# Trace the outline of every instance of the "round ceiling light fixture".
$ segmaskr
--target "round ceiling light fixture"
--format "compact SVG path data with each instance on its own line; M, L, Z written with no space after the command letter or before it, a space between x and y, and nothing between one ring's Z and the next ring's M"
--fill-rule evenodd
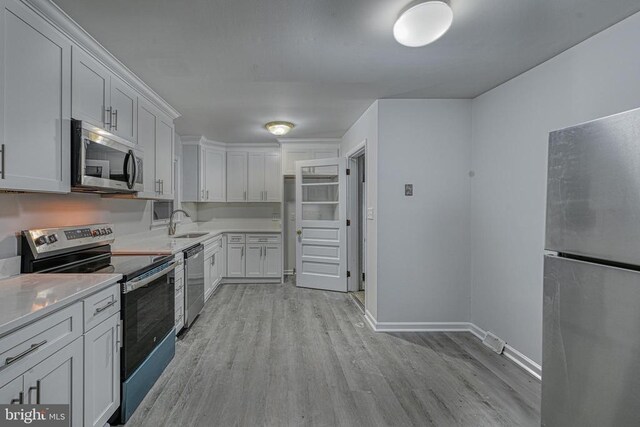
M452 23L453 17L453 13L451 7L443 1L427 1L413 6L402 13L394 25L393 30L394 36L398 43L410 47L420 47L434 42L447 32Z
M284 121L273 121L265 124L265 128L272 134L277 136L281 136L286 134L296 126L293 123Z

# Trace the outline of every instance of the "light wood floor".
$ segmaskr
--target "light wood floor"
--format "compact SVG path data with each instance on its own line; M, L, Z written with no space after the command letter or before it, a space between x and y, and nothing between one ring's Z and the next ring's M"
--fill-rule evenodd
M288 283L283 285L224 285L217 290L190 331L177 342L176 356L127 425L134 426L403 426L428 426L539 425L540 383L508 361L485 348L473 335L466 333L375 333L365 324L361 313L347 294L300 289Z

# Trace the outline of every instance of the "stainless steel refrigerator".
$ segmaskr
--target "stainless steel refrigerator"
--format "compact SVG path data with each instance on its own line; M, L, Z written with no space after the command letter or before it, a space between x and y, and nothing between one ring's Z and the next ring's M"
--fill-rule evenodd
M640 108L551 133L549 144L546 230L546 253L544 263L544 309L542 391L542 426L640 426Z

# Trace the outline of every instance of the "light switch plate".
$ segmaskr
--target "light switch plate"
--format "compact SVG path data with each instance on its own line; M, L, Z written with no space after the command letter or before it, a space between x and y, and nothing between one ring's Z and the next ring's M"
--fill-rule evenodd
M374 218L374 209L370 207L368 208L367 209L367 219L369 220L373 220Z
M405 196L413 196L413 184L405 184Z

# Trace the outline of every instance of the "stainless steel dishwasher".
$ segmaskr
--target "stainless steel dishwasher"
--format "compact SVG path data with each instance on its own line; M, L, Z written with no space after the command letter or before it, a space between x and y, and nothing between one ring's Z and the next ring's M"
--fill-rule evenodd
M203 308L204 304L204 246L199 244L184 251L185 273L186 304L185 313L185 328L190 327Z

